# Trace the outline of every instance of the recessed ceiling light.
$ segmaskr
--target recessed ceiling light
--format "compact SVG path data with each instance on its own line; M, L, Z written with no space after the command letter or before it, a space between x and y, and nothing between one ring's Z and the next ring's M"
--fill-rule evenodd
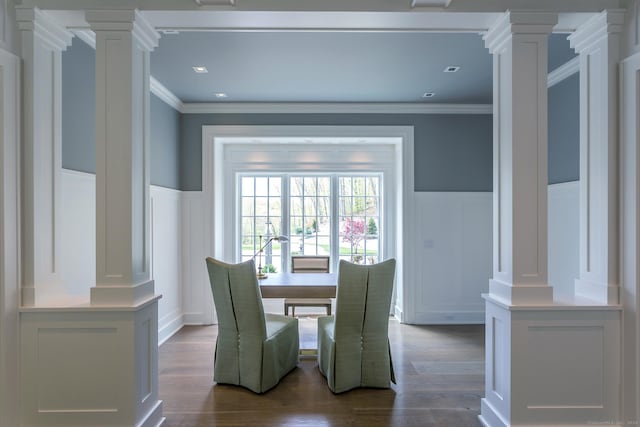
M422 95L423 98L428 98L436 96L434 92L427 92Z
M193 66L193 70L197 73L208 73L208 71L206 67L204 66Z
M447 66L444 70L445 73L454 73L460 70L460 67L458 66Z
M225 98L229 97L228 96L226 93L218 92L220 93L215 93L215 97L220 99Z

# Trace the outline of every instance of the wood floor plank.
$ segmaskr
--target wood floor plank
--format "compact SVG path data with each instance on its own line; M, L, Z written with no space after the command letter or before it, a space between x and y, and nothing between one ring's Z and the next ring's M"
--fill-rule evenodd
M481 425L478 420L480 400L484 393L484 325L428 326L402 325L392 320L389 327L389 334L397 380L391 389L359 389L336 395L328 389L325 378L319 373L315 359L305 359L274 388L261 396L240 387L215 384L213 380L213 356L217 326L186 326L159 348L159 389L166 419L165 427L251 426L398 426L476 427ZM315 344L315 319L300 319L301 336L305 343Z

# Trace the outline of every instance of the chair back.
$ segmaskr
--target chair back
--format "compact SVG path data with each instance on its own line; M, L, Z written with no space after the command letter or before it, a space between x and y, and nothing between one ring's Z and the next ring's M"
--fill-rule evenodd
M388 326L391 300L395 270L395 259L390 259L374 265L358 265L341 260L339 265L335 320L335 342L358 340L354 342L361 343L360 337L383 339L386 343L388 335Z
M266 336L266 325L260 290L256 275L256 267L253 259L237 264L230 264L208 257L206 261L218 320L219 335L223 331L241 334L264 340Z
M292 273L329 273L330 269L330 256L305 256L292 256L291 261L291 269Z

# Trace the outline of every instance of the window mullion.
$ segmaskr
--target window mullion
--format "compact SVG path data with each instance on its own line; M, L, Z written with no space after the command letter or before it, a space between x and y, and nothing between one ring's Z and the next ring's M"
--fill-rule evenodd
M331 270L335 272L338 271L339 255L339 243L340 239L339 232L339 195L338 176L332 173L330 181L330 204L331 212L330 225L331 229L330 238L330 255L332 262Z
M281 252L282 256L281 265L281 271L286 272L290 271L289 268L289 264L291 249L291 237L290 232L291 228L290 223L290 175L281 175L281 204L282 226L281 234L289 237L289 243L281 246Z

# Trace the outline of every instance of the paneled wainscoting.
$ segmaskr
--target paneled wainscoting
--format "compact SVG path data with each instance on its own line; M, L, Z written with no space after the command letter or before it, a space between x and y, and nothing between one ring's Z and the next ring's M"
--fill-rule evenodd
M260 396L238 386L216 385L213 381L213 358L217 326L186 326L162 345L159 354L159 376L160 398L164 404L165 427L192 427L222 425L267 426L457 426L473 427L481 425L478 419L480 400L484 393L484 325L454 325L424 326L406 325L391 319L389 329L391 349L398 383L390 389L358 389L338 395L332 394L318 369L316 359L305 359L273 389ZM302 318L300 323L302 346L315 337L315 319Z

